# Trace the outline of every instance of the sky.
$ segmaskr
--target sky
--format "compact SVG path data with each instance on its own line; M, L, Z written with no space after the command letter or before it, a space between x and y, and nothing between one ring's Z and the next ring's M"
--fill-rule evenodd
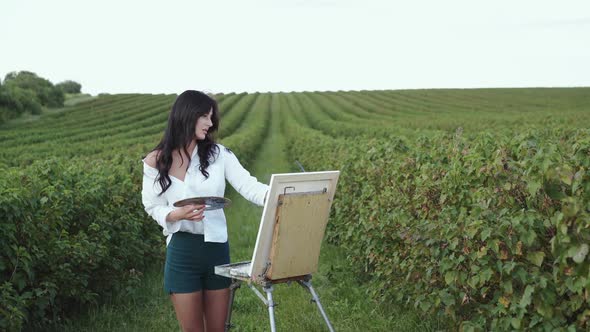
M471 0L411 0L402 1L358 0L256 0L168 1L103 0L99 1L37 0L0 0L0 77L17 70L32 71L54 83L69 79L81 83L83 92L95 95L99 93L179 93L188 89L217 93L236 92L370 90L440 88L590 86L590 1L504 0L485 1Z

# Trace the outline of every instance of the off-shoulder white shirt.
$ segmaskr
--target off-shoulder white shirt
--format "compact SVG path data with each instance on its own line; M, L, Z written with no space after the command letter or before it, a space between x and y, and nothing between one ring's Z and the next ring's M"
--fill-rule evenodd
M197 153L197 146L194 148L191 159L184 181L169 175L171 179L171 185L165 193L160 196L161 186L157 181L158 173L157 169L149 166L143 158L144 167L142 193L142 201L146 211L163 229L163 234L167 236L166 243L168 244L173 233L181 231L197 234L204 234L204 240L208 242L227 242L227 228L225 215L223 209L205 211L203 220L198 222L187 220L181 220L173 222L166 222L166 216L176 208L172 203L186 198L204 196L224 196L226 179L242 196L251 202L260 206L264 204L265 195L269 189L268 185L258 182L240 163L233 153L220 144L217 144L218 150L207 169L210 177L206 178L199 170L200 162Z

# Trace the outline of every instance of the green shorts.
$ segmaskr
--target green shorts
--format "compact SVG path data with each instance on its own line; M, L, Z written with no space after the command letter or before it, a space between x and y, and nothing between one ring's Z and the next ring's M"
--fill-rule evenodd
M190 293L204 290L214 290L226 288L230 287L231 279L221 276L215 275L214 268L217 265L227 264L230 262L228 241L224 243L208 242L204 242L204 235L184 232L178 232L173 234L166 251L166 259L164 271L164 288L167 294L176 293Z

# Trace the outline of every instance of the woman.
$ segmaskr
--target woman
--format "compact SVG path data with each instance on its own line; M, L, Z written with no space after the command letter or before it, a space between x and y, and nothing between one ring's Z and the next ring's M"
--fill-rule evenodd
M223 331L228 305L230 279L214 275L214 266L230 263L225 215L222 209L205 211L203 205L190 205L178 208L173 207L173 203L184 198L203 196L224 196L226 179L240 194L253 203L263 206L269 186L259 182L243 168L236 157L230 150L215 142L213 136L219 125L218 107L216 101L202 92L188 90L179 95L172 108L164 135L159 144L144 159L144 169L142 199L146 211L163 229L167 245L164 278L164 289L170 296L182 331L202 331L206 325L207 331Z

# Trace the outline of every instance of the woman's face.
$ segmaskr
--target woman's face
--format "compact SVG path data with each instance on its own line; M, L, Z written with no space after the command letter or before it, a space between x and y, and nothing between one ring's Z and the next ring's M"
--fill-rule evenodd
M211 119L213 112L212 108L208 113L198 118L196 125L195 132L198 141L199 140L204 140L210 127L214 125L213 124Z

